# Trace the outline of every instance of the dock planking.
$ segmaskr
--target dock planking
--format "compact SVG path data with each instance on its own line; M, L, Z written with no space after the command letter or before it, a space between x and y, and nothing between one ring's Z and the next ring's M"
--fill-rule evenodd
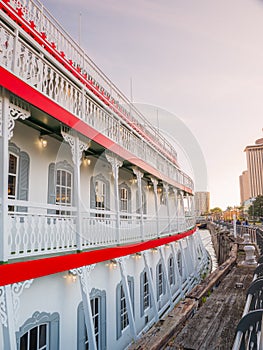
M176 337L170 340L168 344L165 348L167 350L217 350L227 350L231 349L234 341L236 327L242 316L246 297L246 292L252 280L254 268L249 267L245 267L237 265L225 276L219 285L207 299ZM242 283L242 288L237 288L236 285L238 283L240 287Z

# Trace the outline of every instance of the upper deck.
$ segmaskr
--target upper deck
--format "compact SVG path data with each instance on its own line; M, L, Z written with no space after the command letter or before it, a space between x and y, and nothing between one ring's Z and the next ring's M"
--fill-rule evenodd
M176 150L147 120L135 107L99 69L85 53L81 47L67 34L47 10L37 1L15 1L1 0L0 5L2 22L0 29L0 58L2 67L48 98L69 112L70 114L102 134L166 176L179 188L191 193L193 189L193 181L178 167ZM12 82L12 91L19 96L25 98L21 93L21 86L18 90ZM2 72L1 84L6 87L11 88L4 79L10 81L10 75L7 79ZM68 115L68 126L73 127L76 121ZM88 132L85 136L91 138L94 133ZM34 99L31 103L37 104L38 100ZM37 107L44 108L43 104ZM52 115L52 111L46 111ZM57 118L54 112L53 117Z
M192 191L194 182L178 167L176 151L163 137L107 78L63 30L47 11L38 3L31 1L2 1L0 6L0 161L2 165L0 179L0 261L4 261L53 254L61 254L154 240L159 244L161 238L191 231L195 225ZM45 138L49 146L40 143Z

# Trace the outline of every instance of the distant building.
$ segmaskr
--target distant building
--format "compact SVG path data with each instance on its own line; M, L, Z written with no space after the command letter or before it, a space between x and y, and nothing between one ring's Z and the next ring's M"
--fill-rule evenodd
M201 192L195 192L195 212L197 216L199 216L210 211L210 193L208 192L203 191Z
M247 170L243 172L240 178L240 189L241 203L243 203L250 198L256 197L259 195L263 195L263 138L256 140L255 145L246 146L245 150L246 154L247 164Z
M248 170L244 170L246 171L243 171L239 178L240 188L240 193L241 203L243 203L249 199L250 198L250 194L249 181Z

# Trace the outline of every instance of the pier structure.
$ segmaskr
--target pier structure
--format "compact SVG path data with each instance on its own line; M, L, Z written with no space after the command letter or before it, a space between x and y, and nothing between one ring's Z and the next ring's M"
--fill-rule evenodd
M262 229L255 227L240 228L236 239L233 235L232 227L225 227L221 224L207 223L219 258L225 256L225 260L208 276L179 302L173 310L131 347L132 350L149 349L181 350L188 349L199 350L216 349L227 350L231 349L236 350L247 348L261 349L262 335L261 331L262 313L262 292L263 258L259 256L262 250ZM252 247L257 261L246 255L246 247Z

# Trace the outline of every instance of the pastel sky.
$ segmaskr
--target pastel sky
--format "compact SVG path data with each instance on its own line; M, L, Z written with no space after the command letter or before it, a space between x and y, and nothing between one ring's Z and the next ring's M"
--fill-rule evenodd
M228 205L240 205L239 176L246 167L244 148L262 136L263 96L263 1L258 0L106 0L42 0L44 5L62 25L85 49L87 53L110 79L130 98L131 77L133 99L135 103L153 106L169 112L170 118L159 116L159 128L170 135L178 129L176 124L178 119L190 130L201 149L205 158L208 176L207 188L211 194L211 207L218 206L225 210ZM151 115L152 123L157 124L156 115ZM81 12L81 31L78 27ZM201 186L198 190L206 190Z

